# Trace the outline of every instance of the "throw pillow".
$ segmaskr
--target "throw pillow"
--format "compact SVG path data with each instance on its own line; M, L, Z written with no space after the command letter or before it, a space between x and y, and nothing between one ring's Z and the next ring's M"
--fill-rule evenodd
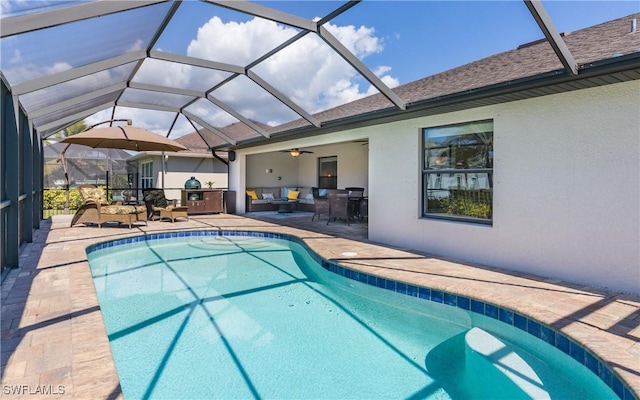
M327 195L327 189L319 189L318 194L321 197L326 197Z
M264 200L274 200L274 194L272 193L263 193L262 195Z
M287 196L289 200L294 200L298 199L299 193L301 192L293 190L289 190Z
M306 200L313 200L313 195L312 193L308 193L305 197Z
M256 190L247 190L246 193L249 197L250 196L252 200L258 200L258 197L255 191Z
M288 198L288 192L293 190L294 191L298 188L292 187L283 187L282 193L282 197L284 198Z

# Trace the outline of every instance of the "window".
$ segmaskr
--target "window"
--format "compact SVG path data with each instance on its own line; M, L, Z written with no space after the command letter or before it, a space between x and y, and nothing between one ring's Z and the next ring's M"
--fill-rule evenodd
M428 128L423 129L423 144L424 150L423 173L423 217L442 218L461 220L490 224L492 219L493 163L493 121L483 121L456 125Z
M322 157L318 159L318 187L322 189L337 189L337 156L333 156L331 157Z
M141 184L142 188L154 188L153 173L153 161L141 162L141 169L140 173L141 179Z

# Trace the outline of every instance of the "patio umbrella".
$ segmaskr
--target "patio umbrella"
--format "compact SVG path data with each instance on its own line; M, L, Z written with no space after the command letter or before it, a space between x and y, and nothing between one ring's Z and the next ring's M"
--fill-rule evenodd
M186 147L176 142L161 135L142 129L128 125L126 126L118 126L103 128L93 128L72 136L67 137L61 141L62 143L83 145L95 148L107 148L122 149L136 151L169 151L174 152L188 149Z
M67 200L65 204L65 214L68 213L69 179L67 166L64 157L65 152L71 144L75 144L87 146L94 148L108 148L138 151L166 151L175 152L188 149L186 147L176 142L161 135L142 129L131 126L131 120L126 120L127 126L115 126L104 128L95 128L95 125L87 130L72 136L67 137L59 142L68 144L60 155L65 176L67 193ZM99 123L103 123L123 120L112 120ZM107 181L107 194L109 189Z

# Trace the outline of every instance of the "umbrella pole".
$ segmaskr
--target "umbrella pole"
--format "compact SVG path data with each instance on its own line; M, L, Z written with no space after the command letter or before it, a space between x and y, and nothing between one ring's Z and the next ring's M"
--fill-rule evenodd
M105 180L106 182L106 194L108 200L109 198L109 172L107 169L106 174Z
M71 144L67 144L60 154L64 174L65 178L65 196L64 215L69 215L69 195L70 185L67 165L65 157L64 157L66 152L70 145Z

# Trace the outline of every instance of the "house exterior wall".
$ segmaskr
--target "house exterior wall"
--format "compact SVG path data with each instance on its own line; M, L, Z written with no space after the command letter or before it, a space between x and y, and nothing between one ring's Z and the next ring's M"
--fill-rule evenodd
M469 261L640 294L640 111L640 83L636 81L464 111L417 119L370 128L370 170L369 239L376 241ZM492 226L421 218L421 169L420 128L484 119L494 119L494 214Z
M230 168L236 187L244 192L245 155L279 148L329 145L342 146L357 138L369 138L368 152L369 240L466 261L632 293L640 294L640 82L633 81L503 104L344 131L316 137L243 150ZM494 174L493 221L492 226L421 218L421 128L483 120L494 120ZM307 184L309 169L299 168L299 182ZM244 205L238 200L238 213L244 212ZM346 186L352 183L342 182L338 186Z
M161 156L150 155L137 161L140 169L140 164L152 160L153 162L154 186L160 188L164 188L167 199L181 199L181 190L184 186L185 182L193 175L200 181L203 188L207 188L206 182L210 181L214 182L213 188L228 188L228 182L227 166L223 163L212 158L186 157L172 157L170 154L165 160L164 171L163 173L162 160Z

